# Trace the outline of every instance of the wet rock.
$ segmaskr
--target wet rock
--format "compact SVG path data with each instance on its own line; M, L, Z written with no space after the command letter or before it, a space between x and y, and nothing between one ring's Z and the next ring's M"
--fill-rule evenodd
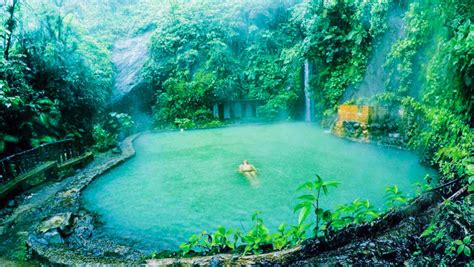
M175 260L171 258L167 258L169 259L161 259L159 260L155 259L147 260L146 265L149 266L174 266L175 264Z
M37 232L41 234L44 234L52 230L59 230L57 231L64 235L68 235L72 233L73 219L73 217L72 213L68 212L69 213L64 213L56 215L41 223L37 228Z
M40 239L36 239L37 242L44 245L48 245L48 241L47 240L43 238L38 238Z
M114 251L114 253L119 254L117 255L123 256L128 253L130 252L130 248L122 246L117 246Z
M71 198L75 197L78 193L78 190L76 189L72 189L59 193L59 196L63 198Z
M93 221L93 217L89 215L84 215L86 216L79 217L76 219L74 231L75 235L82 239L86 239L90 238L93 234L94 228Z
M14 208L16 205L16 201L13 199L9 200L7 203L7 207L12 208Z
M103 256L104 252L99 249L98 250L97 248L93 250L92 253L93 255L97 257L102 256Z
M51 230L45 233L43 236L44 239L47 240L47 243L53 245L59 245L64 244L64 240L59 232L55 229L56 230Z
M45 239L41 238L38 238L35 234L31 234L28 236L27 243L30 247L32 243L33 244L47 245L48 243Z
M122 150L118 147L113 148L111 151L113 154L121 154L122 152Z
M212 258L209 263L211 265L209 266L215 267L220 266L223 262L223 261L219 256L216 256L212 257Z

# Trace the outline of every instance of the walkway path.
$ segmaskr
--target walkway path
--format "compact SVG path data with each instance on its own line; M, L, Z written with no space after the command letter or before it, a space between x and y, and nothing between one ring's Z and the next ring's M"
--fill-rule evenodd
M27 196L22 199L11 215L7 216L3 221L0 221L0 265L11 263L10 261L21 261L25 260L27 253L26 245L29 232L33 230L32 227L39 222L64 209L66 205L60 201L66 199L72 202L78 202L77 200L80 196L81 189L91 182L95 178L110 168L119 164L135 154L131 145L136 136L125 139L121 146L122 150L121 154L104 153L99 155L85 168L76 172L76 174L61 181L49 184L32 190L24 195ZM77 203L66 208L78 209L79 204Z

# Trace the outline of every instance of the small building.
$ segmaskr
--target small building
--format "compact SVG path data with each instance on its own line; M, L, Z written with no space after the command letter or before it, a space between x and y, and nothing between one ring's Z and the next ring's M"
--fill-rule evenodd
M223 101L214 103L213 108L213 113L214 117L220 120L248 120L254 119L259 117L258 111L258 107L263 106L263 101L257 100L230 100L228 101Z

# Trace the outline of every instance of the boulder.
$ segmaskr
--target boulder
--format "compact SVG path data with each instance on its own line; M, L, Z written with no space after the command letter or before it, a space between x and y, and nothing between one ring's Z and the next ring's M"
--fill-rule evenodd
M43 238L49 243L47 244L55 245L59 245L64 244L64 240L61 235L56 228L47 232L43 235Z
M76 219L74 232L76 236L82 239L88 239L93 235L94 227L93 221L93 217L89 215L84 215L86 216L77 217Z
M50 231L56 230L61 234L65 236L66 236L72 233L73 223L73 214L69 212L67 213L62 213L54 216L46 220L39 224L36 230L39 234L44 234Z

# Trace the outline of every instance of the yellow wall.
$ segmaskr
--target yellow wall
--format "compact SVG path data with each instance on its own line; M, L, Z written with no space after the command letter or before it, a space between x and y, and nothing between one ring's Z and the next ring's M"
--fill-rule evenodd
M347 105L340 105L338 111L338 121L351 121L358 122L362 124L368 124L369 122L370 115L372 110L372 107L367 106Z
M333 130L334 133L339 136L344 136L344 132L343 123L345 121L356 122L360 123L364 129L363 136L366 140L368 137L368 132L366 128L370 121L370 119L373 113L373 107L368 106L348 105L341 105L338 109L338 118Z

